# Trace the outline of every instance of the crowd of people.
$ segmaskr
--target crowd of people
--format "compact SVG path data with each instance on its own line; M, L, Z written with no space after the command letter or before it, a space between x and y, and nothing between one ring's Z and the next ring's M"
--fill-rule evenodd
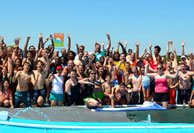
M160 55L161 47L156 45L154 48L154 52L152 54L152 44L149 44L149 53L145 47L145 51L139 57L139 50L140 44L136 42L136 49L135 53L132 49L127 49L128 41L123 43L119 41L116 49L111 48L111 39L110 34L106 34L108 41L107 47L105 49L105 42L100 43L95 42L95 50L86 51L84 45L75 44L77 51L71 51L71 38L67 33L68 43L68 48L62 48L61 52L55 50L54 40L52 35L44 40L42 34L39 34L38 46L36 47L32 45L28 47L28 43L30 42L30 36L27 37L23 50L19 45L21 37L14 40L15 44L12 46L8 46L4 40L4 37L0 36L0 106L13 108L24 107L41 107L48 103L51 106L58 106L85 105L90 109L100 107L103 105L110 105L112 106L120 104L141 104L145 101L151 101L159 104L166 108L170 105L179 104L189 104L190 107L194 107L194 59L192 51L186 56L184 52L184 40L182 43L182 54L181 59L179 62L173 41L168 41L167 46L166 54L165 58ZM169 48L171 45L173 52L169 52ZM45 47L50 39L51 44Z

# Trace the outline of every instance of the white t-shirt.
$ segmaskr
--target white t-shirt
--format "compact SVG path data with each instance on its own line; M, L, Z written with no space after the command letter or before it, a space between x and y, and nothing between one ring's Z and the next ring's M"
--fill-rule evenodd
M52 87L51 92L57 94L63 94L63 81L64 83L63 78L62 74L59 78L56 74L54 74L54 78L52 82Z

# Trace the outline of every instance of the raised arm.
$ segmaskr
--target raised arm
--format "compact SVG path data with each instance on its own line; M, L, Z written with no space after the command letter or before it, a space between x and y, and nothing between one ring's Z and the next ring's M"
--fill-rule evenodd
M108 63L109 56L105 57L105 58L104 62L103 67L106 67L107 61Z
M157 75L154 73L148 73L149 67L149 65L147 63L145 66L145 75L153 78Z
M122 48L122 52L126 55L127 55L127 53L125 48L122 43L122 42L119 41L118 43L121 47Z
M71 47L71 38L69 34L67 34L68 40L68 47L67 51L68 55L69 55Z
M119 47L120 47L120 44L119 43L120 43L120 41L119 42L117 42L117 47L116 49L115 52L118 52L119 53ZM112 49L114 49L112 48ZM112 51L113 51L113 50Z
M0 36L0 41L1 45L5 44L4 41L4 37L2 36Z
M44 49L45 44L48 42L49 38L50 37L47 37L44 42L43 42L41 47Z
M0 57L4 55L3 49L4 41L4 37L2 36L0 36Z
M38 50L40 50L43 43L43 36L41 32L39 35Z
M167 45L166 54L166 60L169 61L169 46L171 42L172 41L168 41Z
M102 51L104 51L104 44L105 44L103 40L101 46L102 44Z
M78 43L76 43L77 55L79 52L79 47Z
M38 60L38 56L39 52L37 50L36 53L34 60L34 62L35 64Z
M19 43L21 39L21 37L18 37L14 39L15 44L19 46Z
M2 44L0 44L0 57L3 56L3 48L2 47L3 47ZM0 40L1 41L1 40ZM0 43L1 43L1 42Z
M108 39L108 46L105 48L109 50L111 46L111 42L110 35L109 33L106 33L106 35Z
M50 53L52 57L55 47L54 42L52 34L50 34L50 38L52 46L51 52Z
M128 43L128 41L125 41L125 45L124 47L126 50Z
M182 41L182 55L184 55L184 45L185 45L184 41Z
M26 42L24 46L24 55L27 59L27 49L29 41L31 37L29 35L26 40Z
M47 63L43 71L44 73L48 74L50 67L50 62L47 54L46 61Z
M174 61L175 67L174 65L175 69L174 67L175 71L177 68L177 61L178 63L177 59L177 55L175 47L173 44L173 41L171 44L173 50L174 56Z
M193 58L193 54L191 53L189 53L189 66L191 71L194 71L194 66L193 63L194 65Z
M13 62L11 58L12 57L8 57L8 71L9 73L8 78L9 80L12 76L13 72Z
M136 42L136 59L139 59L139 44L140 43Z
M143 60L143 58L147 52L147 48L145 48L144 51L141 56L140 59Z
M150 43L149 46L149 50L151 58L153 58L152 53L152 43Z

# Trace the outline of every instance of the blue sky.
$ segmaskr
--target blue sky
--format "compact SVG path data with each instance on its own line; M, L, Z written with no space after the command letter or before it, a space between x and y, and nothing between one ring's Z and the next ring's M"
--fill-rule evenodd
M29 1L23 0L7 0L5 1L1 0L0 17L1 15L0 24L0 35L4 36L6 44L13 45L13 41L15 37L22 37L20 46L23 47L27 36L31 35L30 45L37 45L38 41L38 34L42 32L45 38L50 34L55 33L69 33L72 39L72 50L75 50L75 43L86 45L86 50L93 51L95 39L99 42L104 41L107 45L107 39L105 35L106 31L111 34L112 44L115 48L117 42L127 40L129 43L127 48L131 48L135 51L135 43L137 40L140 44L140 51L143 52L143 49L148 46L151 41L153 46L159 44L162 49L161 53L165 55L167 40L173 40L177 50L178 54L181 54L181 41L184 40L186 44L185 49L186 53L194 51L194 1L190 0L112 0L70 0L33 0ZM65 38L65 48L67 45L67 38Z

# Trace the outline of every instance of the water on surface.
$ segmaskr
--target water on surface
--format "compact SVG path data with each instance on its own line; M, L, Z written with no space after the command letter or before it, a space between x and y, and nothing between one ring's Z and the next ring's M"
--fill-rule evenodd
M48 125L52 124L50 122L50 120L47 115L38 109L34 109L34 108L29 107L27 108L18 110L15 114L8 119L8 123L1 128L2 133L3 133L4 129L6 132L7 133L8 129L9 131L11 127L12 129L12 126L9 126L9 122L12 122L13 119L18 117L19 115L23 115L24 113L31 112L28 114L35 113L37 117L38 114L38 117L42 117L46 120L43 120L46 122L44 123ZM48 133L48 131L45 127L45 129L42 129L41 132L46 133ZM49 129L51 130L55 131L53 129Z

